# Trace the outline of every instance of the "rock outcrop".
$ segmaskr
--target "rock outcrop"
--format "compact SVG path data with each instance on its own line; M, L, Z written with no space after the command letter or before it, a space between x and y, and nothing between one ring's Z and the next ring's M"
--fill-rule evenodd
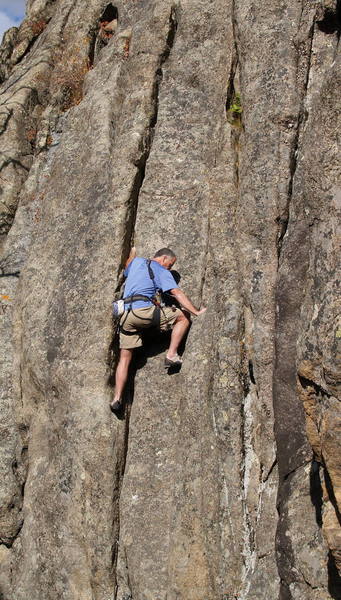
M337 351L340 338L337 304L338 278L338 216L340 197L338 141L340 81L340 6L333 0L271 2L134 0L109 5L101 0L29 0L24 24L7 32L0 49L1 75L1 351L0 545L1 599L90 600L327 600L341 598L341 489L339 368ZM209 306L206 313L194 320L185 347L181 373L165 376L162 367L167 338L149 335L134 362L126 394L124 419L118 419L108 410L117 353L110 302L122 287L122 267L133 243L144 257L164 245L176 250L182 287L196 303Z

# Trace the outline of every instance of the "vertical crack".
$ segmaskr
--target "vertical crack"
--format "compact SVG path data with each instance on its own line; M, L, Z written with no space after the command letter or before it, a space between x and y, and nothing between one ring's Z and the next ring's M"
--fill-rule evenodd
M239 63L239 56L237 40L238 39L237 28L237 23L235 15L235 0L232 0L232 13L231 18L234 44L232 56L228 83L226 95L226 102L225 107L226 113L226 117L231 126L231 149L233 150L234 162L234 183L237 195L239 195L239 163L240 141L240 134L243 126L241 117L242 115L242 108L240 105L238 113L234 112L235 105L240 104L240 95L238 90L236 90L236 78L239 79L238 75Z
M226 111L228 111L231 105L235 92L234 82L237 69L239 62L237 53L236 44L235 45L235 50L232 58L229 78L226 96Z
M134 235L138 205L140 191L142 187L145 176L146 166L151 150L158 118L160 85L163 79L163 67L168 58L173 47L178 24L176 16L176 9L172 7L169 19L169 28L164 49L159 58L153 81L151 100L152 108L150 118L139 146L139 157L135 163L137 169L132 186L128 207L123 245L122 259L119 269L118 278L130 250L134 242ZM123 283L119 282L117 292Z
M278 262L280 258L283 244L283 240L288 228L291 202L292 203L294 178L296 173L297 168L299 147L302 129L308 117L308 113L305 107L305 103L310 77L312 54L312 50L314 35L315 17L308 33L308 39L309 45L307 53L307 60L305 77L301 93L300 103L298 113L296 131L291 146L289 162L289 181L286 207L283 214L276 219L278 225L277 250ZM296 72L298 72L301 57L299 47L297 50L297 59ZM300 20L301 22L303 11L303 7Z
M317 460L313 459L311 464L310 477L310 493L311 501L315 509L315 513L316 523L320 529L322 527L323 493L320 474L320 469L321 465Z
M209 263L210 239L210 215L208 214L207 224L206 235L205 253L203 259L204 267L201 279L199 292L200 304L201 305L203 298L204 289L207 276L208 267Z
M335 558L333 555L332 551L329 551L328 558L328 590L330 594L332 599L337 600L341 599L341 577L337 568Z
M116 475L113 492L113 504L114 508L113 515L113 538L114 542L112 548L112 566L115 577L115 598L117 591L117 566L120 538L120 501L128 451L129 430L131 407L130 403L126 403L125 408L124 428L123 431L116 442L118 451L116 471Z
M178 24L176 15L176 11L175 7L172 7L169 19L169 28L167 36L166 41L165 47L159 59L159 63L158 67L156 71L153 88L154 110L150 120L150 130L153 134L157 122L159 105L159 92L161 83L163 79L163 67L165 63L168 59L171 51L173 47Z
M123 282L123 267L133 244L139 197L145 176L147 162L149 158L153 142L155 130L158 119L160 87L163 79L163 68L170 55L174 43L177 26L176 10L173 6L170 14L168 32L164 48L159 57L152 88L151 99L152 108L150 118L139 146L139 157L135 163L137 170L132 184L125 221L125 230L122 248L122 254L117 279L116 293L120 292ZM129 430L131 407L134 391L133 386L129 387L129 379L125 395L125 424L124 429L116 443L118 451L116 477L113 494L114 514L114 522L113 526L114 538L112 553L112 563L116 581L115 598L118 592L117 575L117 565L120 536L120 526L119 507L128 451ZM110 373L108 382L113 388L114 380L114 375L119 354L116 326L112 336L112 342L109 349L109 361Z

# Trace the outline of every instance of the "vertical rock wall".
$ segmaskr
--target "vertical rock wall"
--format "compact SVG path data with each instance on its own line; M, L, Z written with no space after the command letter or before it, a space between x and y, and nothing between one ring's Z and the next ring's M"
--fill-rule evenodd
M334 2L262 2L170 0L117 2L114 7L98 0L32 1L28 3L25 22L6 36L2 46L1 129L1 227L2 443L0 453L0 596L5 599L132 600L326 600L340 598L340 456L337 350L341 330L337 320L337 214L340 198L337 144L340 61L338 53L341 11ZM206 314L192 321L180 374L169 376L162 372L166 338L149 336L142 351L137 353L127 388L124 420L117 419L109 410L116 351L110 314L111 299L120 291L122 266L133 242L145 257L166 244L177 252L182 287L196 303L209 306ZM114 23L102 34L101 15Z

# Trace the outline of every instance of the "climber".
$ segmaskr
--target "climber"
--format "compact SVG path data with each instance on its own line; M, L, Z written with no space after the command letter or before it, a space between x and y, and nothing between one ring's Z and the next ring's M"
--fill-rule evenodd
M117 19L113 19L112 21L100 21L99 30L99 34L98 34L101 39L106 42L112 37L114 33L117 28Z
M133 248L126 262L124 274L126 278L125 289L125 303L126 309L120 319L119 331L120 345L120 356L116 371L115 382L115 394L110 406L113 411L117 411L121 408L123 390L127 380L129 366L133 355L133 350L142 345L141 330L155 326L163 330L172 330L170 345L165 358L165 368L178 367L183 363L177 352L179 345L190 325L190 313L196 316L205 312L206 308L197 309L186 295L179 288L170 270L176 261L176 255L169 248L163 248L157 252L151 260L135 256L137 251ZM163 306L160 302L160 292L167 293L168 297L173 298L181 305L181 309L174 306Z
M113 6L110 2L107 6L99 20L99 26L98 37L101 41L103 45L107 44L110 38L112 37L118 26L118 11L116 6Z

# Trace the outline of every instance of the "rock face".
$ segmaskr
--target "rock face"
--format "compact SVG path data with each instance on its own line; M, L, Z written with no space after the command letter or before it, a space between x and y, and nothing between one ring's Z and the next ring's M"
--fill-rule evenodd
M253 2L249 0L121 1L114 5L98 0L29 0L24 24L7 32L0 50L1 66L1 327L0 572L0 597L6 600L56 600L327 600L341 598L341 481L339 369L336 356L341 332L337 309L338 261L337 228L341 197L337 141L340 88L340 6L334 0ZM208 305L206 314L193 320L180 373L168 377L162 370L166 338L149 334L141 351L137 352L127 388L124 419L118 419L108 410L117 352L110 308L114 295L120 293L122 267L133 243L143 257L166 245L176 250L182 287L197 305Z

